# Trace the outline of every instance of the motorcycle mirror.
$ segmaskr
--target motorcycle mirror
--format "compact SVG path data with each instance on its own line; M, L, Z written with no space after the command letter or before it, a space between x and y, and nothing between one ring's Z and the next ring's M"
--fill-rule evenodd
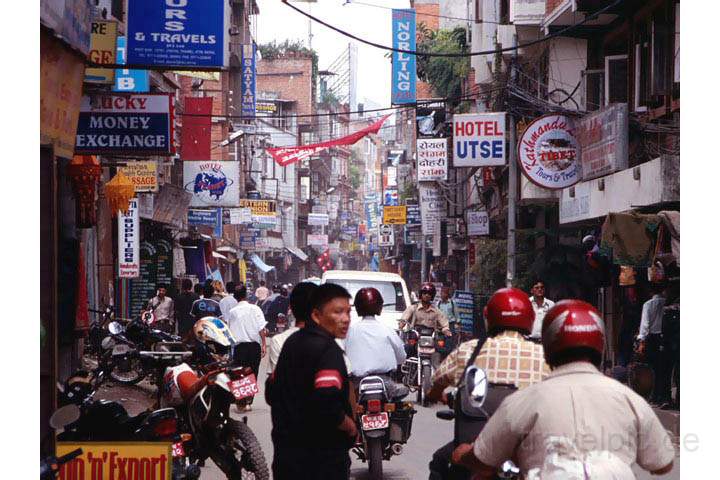
M80 410L77 405L70 404L56 410L50 417L49 423L52 428L57 430L75 422L80 418Z
M519 469L512 461L508 460L501 465L499 475L500 478L513 478L521 473Z
M118 322L114 321L109 323L108 328L109 332L112 334L120 334L123 330L122 326L118 323Z
M476 408L483 405L487 392L488 385L487 376L484 370L473 365L474 366L469 367L466 373L465 383L467 390L468 398Z

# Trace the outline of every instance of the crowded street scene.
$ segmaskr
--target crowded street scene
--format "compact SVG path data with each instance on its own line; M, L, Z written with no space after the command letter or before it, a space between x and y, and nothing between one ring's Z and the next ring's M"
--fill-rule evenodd
M681 456L704 441L682 434L680 416L680 1L663 0L40 0L40 231L40 362L40 479L82 480L199 479L593 480L680 479Z

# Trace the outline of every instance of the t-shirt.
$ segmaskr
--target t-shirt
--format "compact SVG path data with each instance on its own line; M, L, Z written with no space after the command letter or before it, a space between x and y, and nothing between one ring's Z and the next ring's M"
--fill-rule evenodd
M243 300L236 306L229 311L226 321L233 336L238 343L251 342L261 343L261 339L259 332L265 327L266 323L264 316L260 308Z
M215 300L202 298L194 302L191 308L191 313L196 321L208 316L220 317L222 315L221 310L219 304Z
M228 295L222 299L219 303L222 314L223 319L227 320L227 316L230 310L235 307L238 303L236 299L232 295Z

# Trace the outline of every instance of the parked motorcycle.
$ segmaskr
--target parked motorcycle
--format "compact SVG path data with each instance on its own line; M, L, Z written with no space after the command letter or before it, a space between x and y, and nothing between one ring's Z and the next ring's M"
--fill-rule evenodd
M403 383L413 391L417 391L417 402L425 406L429 405L425 396L431 387L432 376L434 371L433 362L433 357L436 353L436 335L434 329L422 326L419 326L415 329L409 330L405 335L405 341L408 346L407 350L408 352L407 359L401 367L403 375Z
M410 437L413 417L416 412L410 402L401 401L409 392L406 386L393 384L392 380L377 376L367 376L360 381L358 392L358 404L356 421L362 438L353 448L353 452L363 461L368 463L369 467L370 478L374 480L383 478L382 473L382 462L402 453L404 445Z
M95 356L99 359L104 352L101 345L102 341L108 335L107 327L109 323L115 320L114 309L112 305L107 305L99 309L88 309L89 312L97 314L91 323L89 328L87 341L85 344L85 354Z

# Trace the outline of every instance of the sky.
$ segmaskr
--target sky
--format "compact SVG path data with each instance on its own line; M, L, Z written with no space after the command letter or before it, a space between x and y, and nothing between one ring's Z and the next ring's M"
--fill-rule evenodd
M293 2L296 6L329 23L362 38L385 45L391 45L391 12L388 8L409 8L409 0L362 0L362 3L378 5L384 8L348 3L344 0L319 0L315 3ZM256 41L261 44L275 40L279 43L285 40L302 40L307 46L308 36L308 19L283 4L278 0L258 0L260 14L256 17L257 31ZM390 105L390 88L391 66L390 59L385 57L386 51L358 43L358 87L357 98L361 103L365 97L385 107ZM320 70L326 69L346 48L352 40L319 24L312 22L312 47L318 52Z

